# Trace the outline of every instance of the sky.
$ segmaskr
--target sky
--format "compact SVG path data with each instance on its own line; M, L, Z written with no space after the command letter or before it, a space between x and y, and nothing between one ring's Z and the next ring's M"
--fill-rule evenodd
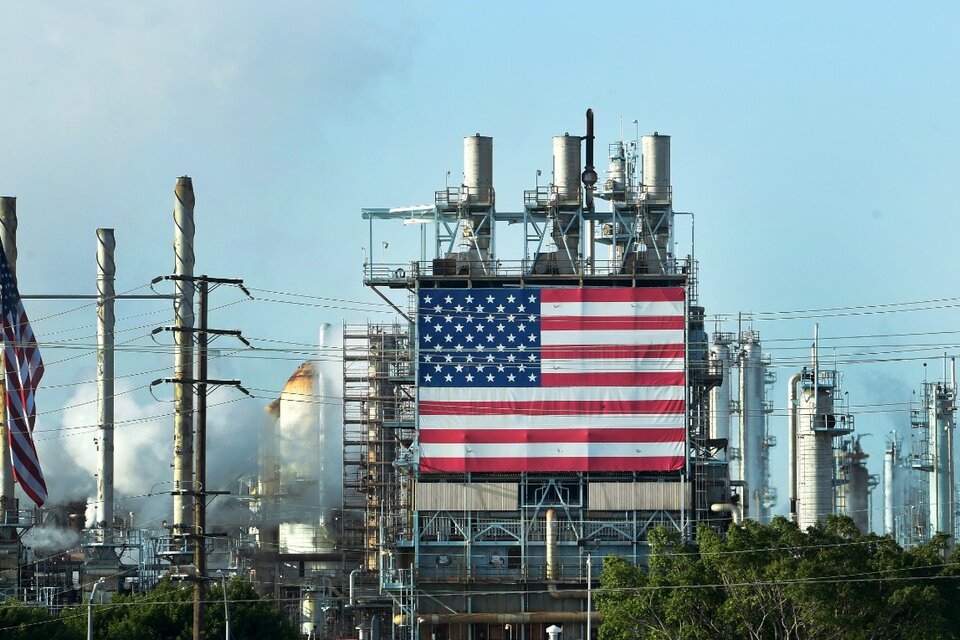
M785 381L803 362L818 323L822 353L836 356L873 472L880 475L884 436L895 428L906 435L910 393L924 378L940 376L942 354L959 352L956 267L960 85L957 74L959 6L945 2L670 3L226 2L9 2L0 7L0 194L18 197L18 275L23 295L94 294L97 227L116 229L117 292L150 293L146 283L173 270L173 188L178 175L192 176L196 193L196 273L243 279L256 300L226 286L213 292L210 326L241 330L260 351L235 353L229 338L219 338L212 374L240 379L257 398L221 389L211 399L211 460L251 460L264 408L317 342L320 325L392 320L381 300L361 285L364 256L402 265L420 257L418 229L377 224L372 248L360 208L430 203L449 170L455 184L462 174L462 138L477 132L494 137L494 180L499 210L522 210L524 191L551 168L551 135L582 133L585 108L595 111L598 164L609 141L655 131L671 135L674 206L695 213L700 299L714 328L735 332L739 315L758 332L778 374L769 431L781 438L771 461L785 510ZM95 307L76 300L33 300L27 305L48 366L40 393L37 441L54 499L92 495L96 464ZM146 338L152 328L173 322L169 301L117 301L118 433L117 493L153 495L168 489L172 390L145 385L173 373L168 340ZM688 219L678 219L678 253L690 252ZM522 257L520 241L497 245L503 259Z

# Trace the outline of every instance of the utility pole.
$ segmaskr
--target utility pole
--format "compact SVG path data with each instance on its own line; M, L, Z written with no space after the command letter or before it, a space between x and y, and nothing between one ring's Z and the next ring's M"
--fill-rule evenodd
M154 381L154 385L164 383L192 386L195 394L194 406L196 418L195 431L192 435L195 449L194 471L190 493L193 501L193 532L187 536L193 540L194 582L193 619L193 640L203 640L204 636L206 605L206 539L213 536L205 531L207 497L226 494L230 492L209 490L206 483L206 439L207 397L209 387L232 386L249 395L238 380L220 380L208 378L208 345L211 337L228 335L236 338L250 348L250 343L236 330L211 329L208 325L208 318L210 285L217 286L227 284L239 287L246 295L251 296L240 279L215 278L203 275L194 277L176 274L153 279L154 283L164 280L172 280L178 283L179 291L188 286L198 292L199 328L180 326L158 328L153 331L154 335L162 331L171 331L182 338L181 343L188 340L197 346L197 369L195 378L188 378L180 376Z

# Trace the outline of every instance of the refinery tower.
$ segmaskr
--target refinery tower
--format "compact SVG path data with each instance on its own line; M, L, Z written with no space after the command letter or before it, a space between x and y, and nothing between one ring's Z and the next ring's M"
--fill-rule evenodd
M438 190L430 206L364 209L371 241L363 280L375 291L406 290L409 303L396 306L397 322L344 328L344 439L343 546L365 549L350 577L349 605L362 634L442 640L521 640L544 637L548 626L562 626L566 638L593 638L600 621L589 602L604 557L613 554L644 562L647 532L661 524L690 539L699 521L723 528L739 513L722 447L707 429L709 391L721 382L721 369L709 355L703 308L698 306L695 260L674 255L675 212L670 177L670 137L656 133L610 144L605 178L594 167L593 115L588 109L584 134L552 138L552 179L524 192L522 211L499 211L494 186L493 139L478 134L464 138L463 183ZM419 230L427 253L418 261L390 264L375 261L374 243L387 224L393 234L404 224ZM523 247L504 248L496 243L498 225L523 225Z

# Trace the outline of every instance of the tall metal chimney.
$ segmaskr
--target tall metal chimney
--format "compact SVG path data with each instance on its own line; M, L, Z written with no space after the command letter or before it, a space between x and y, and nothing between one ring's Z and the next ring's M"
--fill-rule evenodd
M116 271L114 255L115 242L113 229L99 228L96 232L98 241L97 254L98 273L97 278L98 302L98 419L101 439L97 483L97 501L101 507L103 523L102 542L111 543L113 535L114 491L114 396L115 288L114 284Z
M191 381L193 374L193 336L191 330L194 326L194 283L188 279L193 277L195 260L194 247L195 228L194 223L195 197L191 177L184 176L177 179L175 190L175 205L173 214L175 226L174 239L175 269L175 291L174 308L176 316L176 326L181 330L175 332L175 350L174 377L186 381L175 385L174 407L175 411L174 428L173 533L181 536L189 533L193 523L194 497L189 493L202 489L193 485L193 402Z

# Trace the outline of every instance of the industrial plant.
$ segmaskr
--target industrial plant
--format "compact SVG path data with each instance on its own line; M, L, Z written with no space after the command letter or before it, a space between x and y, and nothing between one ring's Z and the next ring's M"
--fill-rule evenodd
M156 381L174 393L171 516L159 526L140 526L136 512L120 512L114 506L113 307L113 229L98 229L98 393L99 423L96 521L87 519L87 502L33 506L15 491L8 449L3 449L0 587L3 596L52 608L87 601L97 587L104 595L148 591L164 577L201 583L239 575L285 607L305 637L416 640L528 640L562 632L565 640L595 639L601 620L592 602L606 556L645 563L650 531L663 526L692 541L699 525L722 532L747 520L765 523L782 514L805 530L833 514L848 514L862 531L876 530L906 546L956 531L954 453L956 386L954 363L944 357L942 379L923 382L911 413L912 439L891 434L880 469L870 470L841 371L820 355L816 326L806 366L787 372L784 397L773 394L778 372L749 316L713 320L700 301L698 265L691 240L688 255L677 255L679 231L693 228L694 212L677 210L671 174L671 137L658 132L608 144L604 167L595 163L594 112L587 110L582 135L566 133L544 141L544 161L552 154L552 172L519 195L496 193L493 138L478 134L463 138L463 181L424 190L432 204L362 209L369 232L362 284L394 309L390 320L320 328L318 354L293 370L281 394L261 406L257 460L226 492L208 488L205 475L206 397L210 386L243 388L241 381L212 379L205 367L210 336L243 341L243 335L206 326L207 295L217 286L245 287L241 281L195 275L192 181L181 177L175 187L173 295L176 326L156 329L176 347L170 377ZM380 239L407 233L421 248L411 260L386 263ZM0 214L3 249L16 262L16 200L4 197ZM772 448L787 449L787 496L779 495L770 476ZM208 525L206 505L215 496L230 506L229 514ZM27 545L31 529L70 532L70 536ZM876 487L882 495L883 522L870 520ZM505 200L523 201L518 208L501 208Z

